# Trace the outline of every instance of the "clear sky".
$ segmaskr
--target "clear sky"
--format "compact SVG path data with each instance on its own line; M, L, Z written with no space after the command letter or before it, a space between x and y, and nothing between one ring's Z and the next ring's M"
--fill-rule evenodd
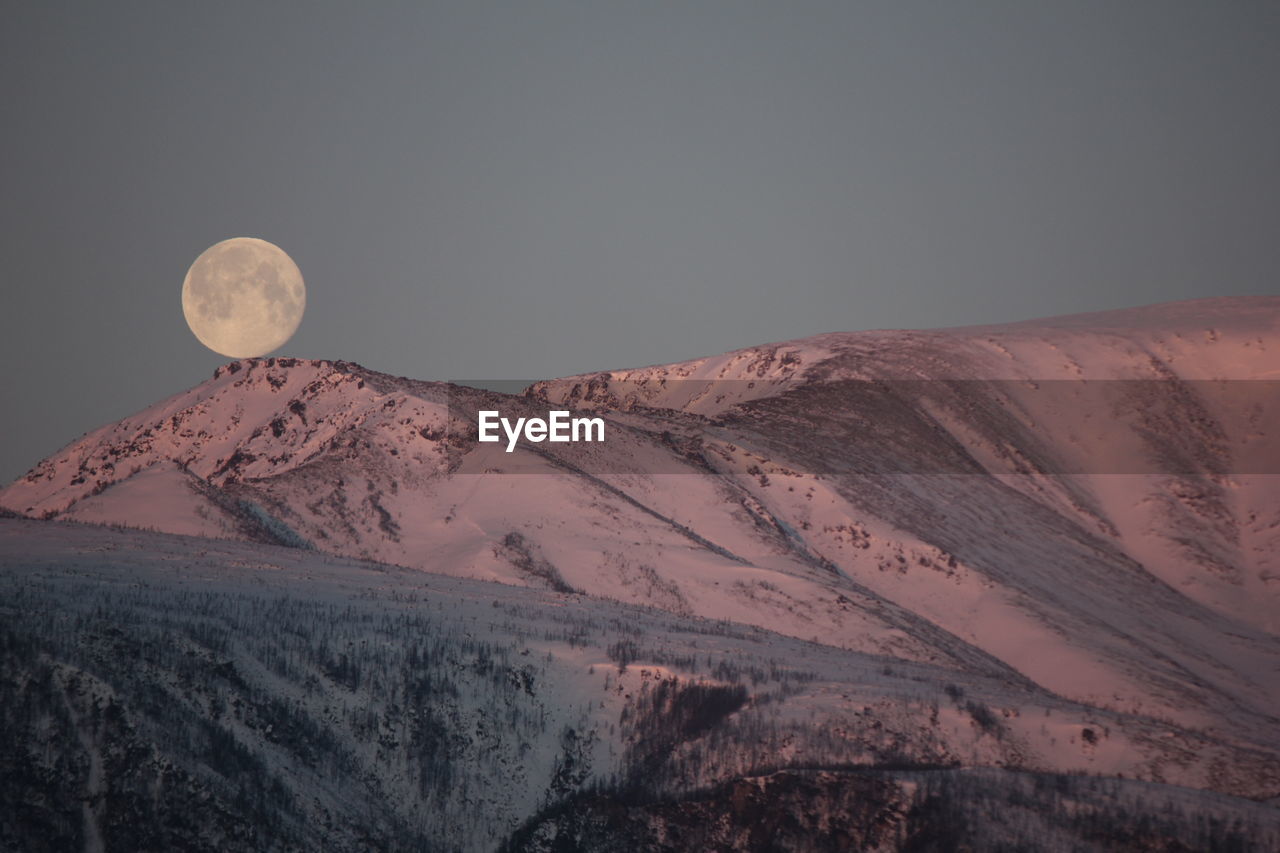
M1280 2L1166 0L787 2L566 2L346 3L6 2L0 30L0 358L0 480L7 481L82 433L204 380L223 359L202 347L185 327L179 300L184 271L204 248L229 236L261 236L290 252L308 281L308 310L298 334L277 354L350 359L379 370L426 379L533 378L669 361L826 331L986 323L1219 294L1280 293Z

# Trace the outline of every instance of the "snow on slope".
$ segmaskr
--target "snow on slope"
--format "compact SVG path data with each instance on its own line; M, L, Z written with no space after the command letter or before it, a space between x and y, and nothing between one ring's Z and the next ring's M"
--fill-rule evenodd
M169 459L237 501L247 501L318 549L461 576L600 595L692 616L730 619L800 638L1044 687L1095 707L1150 716L1225 734L1270 750L1280 738L1277 625L1280 608L1280 478L1264 469L1274 450L1277 405L1268 382L1243 397L1213 393L1211 380L1280 377L1280 299L1205 301L1011 325L929 331L832 334L683 363L538 383L526 396L601 410L623 437L608 459L561 455L549 449L466 455L448 405L461 397L500 409L518 402L502 395L385 376L350 364L279 359L233 362L201 386L73 444L0 493L0 504L37 516L88 513L176 531L183 522L129 506L109 516L106 507L129 494L110 484ZM1152 383L1180 392L1151 402ZM1101 404L1085 381L1106 381ZM1139 473L1114 473L1130 462Z
M1280 479L1276 473L1280 396L1270 381L1223 391L1209 380L1266 380L1280 374L1280 299L1213 300L1005 326L917 332L874 332L817 338L828 357L808 366L803 378L777 365L719 382L683 385L705 362L544 382L532 392L553 400L604 398L624 405L685 408L694 388L700 400L731 399L718 423L732 426L713 459L740 459L733 476L815 553L879 592L1068 695L1162 713L1188 713L1176 662L1157 687L1146 664L1203 621L1239 620L1274 637L1280 620ZM1261 657L1243 665L1235 690L1264 712L1276 702L1272 640L1260 637ZM1128 650L1076 648L1061 638L1094 635L1099 608ZM832 390L843 380L886 380L899 399L888 405L869 386ZM835 473L878 470L885 458L904 460L907 473L878 478ZM1097 588L1058 614L1054 602L1085 581ZM902 434L867 438L867 425L895 424ZM764 354L803 350L803 341L761 347ZM1184 661L1202 657L1202 637L1187 645ZM1130 636L1133 621L1149 623L1147 639ZM755 382L745 406L733 391ZM1121 673L1099 660L1130 659ZM1216 678L1217 665L1197 667L1202 678ZM1239 658L1229 647L1212 653L1218 660ZM1157 607L1142 586L1156 579ZM942 474L982 473L959 482ZM824 496L831 506L815 517ZM1048 382L1052 393L1033 393Z
M147 525L166 532L215 538L236 538L236 525L224 509L206 497L196 484L198 480L171 462L161 461L111 485L101 493L83 498L62 515L65 519L96 524L135 525L145 518Z

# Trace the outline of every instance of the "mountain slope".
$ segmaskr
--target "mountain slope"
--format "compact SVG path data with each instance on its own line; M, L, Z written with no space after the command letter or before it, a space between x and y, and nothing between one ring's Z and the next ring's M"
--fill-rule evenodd
M1280 299L1242 297L999 326L930 331L831 334L682 363L539 382L521 397L386 376L348 363L279 359L234 361L204 384L73 443L0 493L0 504L34 517L118 521L159 529L277 542L447 574L653 605L681 617L731 620L798 638L1054 694L1102 711L1155 721L1274 756L1280 747L1280 557L1280 463L1273 423L1280 422ZM475 408L514 409L548 402L598 412L611 424L608 454L529 444L511 454L467 442ZM1187 784L1215 787L1212 774L1187 771ZM1258 796L1276 794L1259 779Z

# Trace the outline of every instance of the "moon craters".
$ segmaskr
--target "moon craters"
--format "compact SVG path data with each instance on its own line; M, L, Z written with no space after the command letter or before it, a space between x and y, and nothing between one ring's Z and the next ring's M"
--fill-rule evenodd
M283 250L269 242L255 238L233 238L214 245L201 254L191 266L184 282L182 296L184 315L192 331L204 345L223 355L238 358L261 356L282 346L296 331L305 308L305 284L296 265Z

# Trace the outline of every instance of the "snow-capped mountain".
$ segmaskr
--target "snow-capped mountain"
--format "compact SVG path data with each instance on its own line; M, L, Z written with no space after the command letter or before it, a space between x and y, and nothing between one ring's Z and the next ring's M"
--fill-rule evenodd
M1009 736L994 753L959 746L945 721L905 712L913 735L966 764L1109 773L1266 800L1280 793L1280 430L1280 298L1206 300L1000 326L829 334L675 364L537 382L518 397L453 385L392 377L343 362L253 358L224 365L209 381L73 443L0 492L0 505L31 518L91 522L310 550L470 579L583 595L570 600L651 606L689 623L724 620L914 670L931 685L982 685L999 693ZM523 444L513 453L471 442L471 412L551 404L603 416L612 437L606 449ZM816 690L797 702L824 716L848 714L841 690ZM1070 704L1074 738L1028 711ZM1109 739L1082 744L1078 730L1105 717ZM734 775L727 770L694 780L706 785Z

